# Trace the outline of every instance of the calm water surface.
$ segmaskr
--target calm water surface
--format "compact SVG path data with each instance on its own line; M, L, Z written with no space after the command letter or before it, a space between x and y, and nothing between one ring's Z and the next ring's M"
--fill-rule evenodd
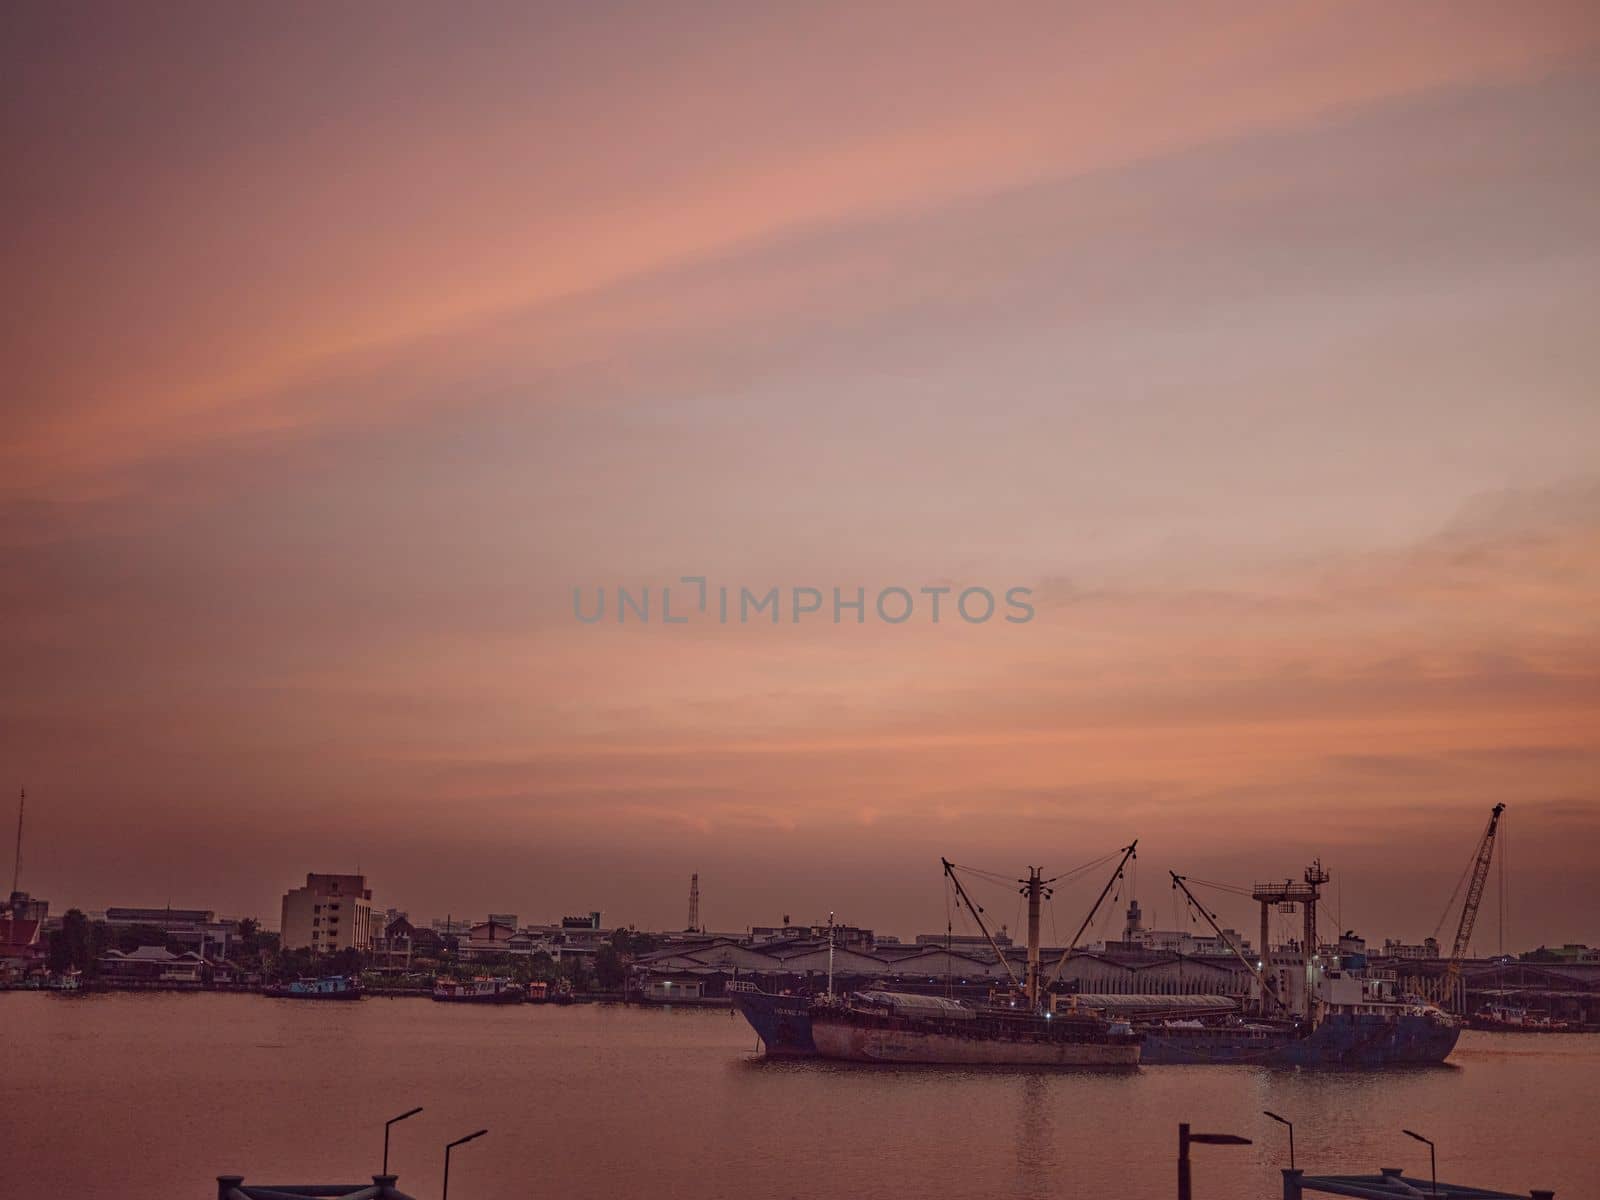
M384 1119L417 1104L427 1111L395 1129L390 1160L404 1190L423 1199L438 1196L443 1143L486 1125L491 1134L452 1155L452 1197L695 1198L912 1196L993 1197L1172 1196L1174 1131L1179 1120L1257 1138L1255 1146L1197 1150L1196 1197L1278 1198L1286 1150L1283 1131L1258 1115L1266 1108L1294 1118L1300 1165L1349 1173L1391 1164L1426 1173L1426 1150L1399 1134L1403 1125L1434 1135L1445 1179L1509 1189L1551 1186L1563 1200L1600 1198L1600 1037L1465 1034L1449 1068L1340 1074L1238 1068L1148 1067L1123 1075L869 1068L759 1062L752 1032L727 1010L659 1011L611 1006L476 1008L406 998L325 1005L242 995L54 995L0 993L0 1196L214 1197L214 1175L235 1172L257 1183L354 1182L378 1170Z

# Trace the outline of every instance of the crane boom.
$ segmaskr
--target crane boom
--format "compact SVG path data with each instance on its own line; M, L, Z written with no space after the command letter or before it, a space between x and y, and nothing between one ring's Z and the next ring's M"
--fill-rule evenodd
M1262 959L1253 965L1242 951L1217 923L1213 914L1199 903L1185 883L1185 877L1169 870L1174 888L1182 891L1188 903L1205 918L1218 937L1256 979L1261 990L1263 1010L1265 1014L1266 997L1270 997L1281 1008L1288 1011L1288 1004L1278 993L1265 969L1266 954L1264 949Z
M1122 878L1127 862L1136 855L1137 839L1128 847L1124 848L1120 862L1081 924L1068 947L1063 952L1046 985L1046 990L1055 986L1068 959L1076 949L1079 941L1090 924L1116 881Z
M1500 817L1506 806L1502 803L1494 806L1487 826L1478 846L1472 865L1470 881L1443 983L1442 998L1448 999L1460 975L1462 960L1469 946L1478 911L1486 885Z
M955 888L960 900L966 904L969 911L997 957L999 963L1006 971L1013 986L1021 988L1021 984L982 919L980 908L970 899L955 873L954 865L948 860L941 857L944 873L948 876Z

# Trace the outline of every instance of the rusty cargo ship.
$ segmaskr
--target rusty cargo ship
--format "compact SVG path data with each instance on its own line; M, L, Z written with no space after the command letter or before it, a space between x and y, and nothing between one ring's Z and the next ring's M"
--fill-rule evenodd
M1039 868L1029 868L1028 878L1017 881L1028 906L1028 953L1025 978L1011 978L1012 987L992 994L987 1004L970 1004L951 998L882 990L855 991L843 996L833 995L831 917L829 982L826 994L813 998L775 996L750 990L733 991L734 1004L756 1030L769 1056L801 1056L862 1063L978 1066L1133 1067L1139 1063L1141 1037L1127 1022L1084 1011L1060 1010L1050 1003L1040 961L1040 905L1055 880L1043 878ZM988 938L979 906L969 901L950 861L943 860L944 872ZM1134 850L1131 846L1124 851L1123 864Z

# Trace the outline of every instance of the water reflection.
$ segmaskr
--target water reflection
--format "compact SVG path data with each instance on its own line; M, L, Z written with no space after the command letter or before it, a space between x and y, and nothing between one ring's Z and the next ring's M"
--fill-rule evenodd
M0 995L0 1145L6 1146L6 1194L99 1194L110 1176L131 1200L200 1193L222 1171L281 1181L358 1179L375 1169L383 1120L413 1103L427 1107L394 1145L392 1163L418 1195L435 1194L442 1142L471 1128L495 1128L494 1145L452 1164L452 1195L550 1195L597 1200L647 1188L652 1200L742 1200L749 1196L921 1195L991 1199L1063 1194L1169 1195L1177 1122L1254 1137L1253 1147L1214 1148L1197 1165L1197 1195L1277 1197L1287 1138L1260 1113L1267 1108L1294 1119L1300 1164L1331 1172L1426 1167L1426 1151L1399 1132L1418 1128L1438 1140L1441 1176L1512 1190L1544 1185L1569 1198L1592 1194L1598 1166L1591 1131L1600 1125L1600 1038L1549 1034L1535 1047L1510 1035L1465 1035L1450 1069L1322 1073L1240 1067L1144 1067L1124 1072L871 1066L814 1062L768 1063L755 1056L749 1030L718 1012L667 1013L610 1006L472 1008L402 1000L316 1007L245 996L117 996L84 1005L37 993ZM204 1138L172 1136L181 1129L204 1129Z

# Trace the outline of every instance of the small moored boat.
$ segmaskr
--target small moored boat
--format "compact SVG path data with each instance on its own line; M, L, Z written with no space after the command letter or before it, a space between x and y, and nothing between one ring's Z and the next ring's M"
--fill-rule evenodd
M521 985L501 977L486 977L465 981L444 979L436 981L432 994L434 1001L465 1003L492 1004L515 1004L525 1002L525 990Z
M342 1001L359 1000L365 996L360 980L341 975L310 979L300 978L286 983L266 986L262 994L278 998L313 1000L338 1000Z

